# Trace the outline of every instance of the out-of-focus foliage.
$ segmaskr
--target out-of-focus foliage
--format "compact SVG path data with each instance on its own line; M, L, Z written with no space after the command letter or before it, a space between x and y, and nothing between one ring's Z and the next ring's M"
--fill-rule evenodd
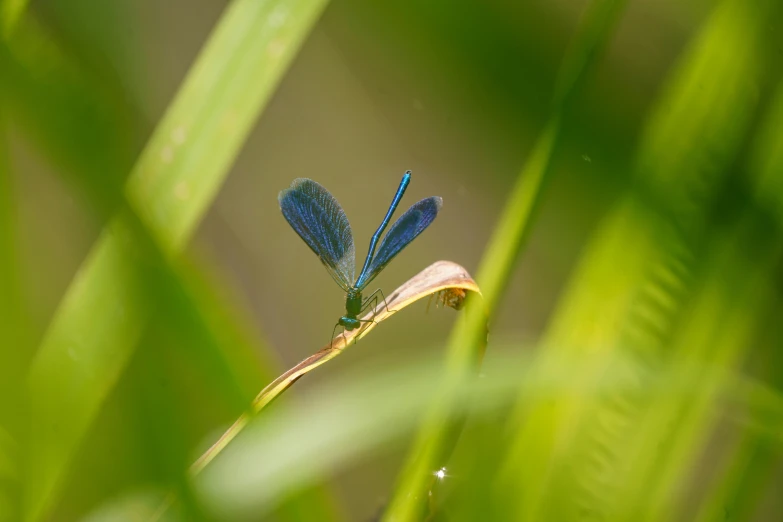
M0 1L0 520L283 520L772 521L780 519L783 435L783 323L783 5L774 0L709 0L686 3L608 0L552 3L289 1L177 2ZM277 374L323 345L343 307L339 291L279 215L275 194L297 176L321 181L344 205L360 244L376 227L401 172L410 168L414 175L407 199L439 194L446 204L436 223L376 280L386 293L439 257L475 270L489 305L458 312L412 307L388 319L348 352L303 379L265 410L197 476L187 469ZM489 320L489 344L480 370L475 365Z

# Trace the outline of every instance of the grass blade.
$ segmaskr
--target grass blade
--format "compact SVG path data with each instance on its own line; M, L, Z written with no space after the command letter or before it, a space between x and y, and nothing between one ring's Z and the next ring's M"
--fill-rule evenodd
M637 155L635 190L620 202L594 238L544 338L541 365L557 365L562 356L601 355L605 362L584 368L572 377L579 382L620 376L628 382L626 391L595 398L565 395L551 402L520 400L511 454L504 475L510 501L518 505L517 519L524 520L636 517L648 507L650 486L642 467L656 468L656 452L638 452L648 433L639 428L655 401L644 392L655 384L656 369L672 361L673 338L696 288L705 258L706 221L750 125L756 99L755 84L761 73L759 28L763 3L753 6L743 2L730 0L719 5L683 55L652 115ZM672 428L662 423L648 430L651 435ZM622 258L622 270L614 264Z
M4 325L0 330L0 346L4 347L0 352L0 395L5 398L0 402L0 521L18 520L20 472L18 445L12 434L18 433L23 417L23 404L18 390L22 388L25 363L29 354L28 324L25 304L19 282L18 238L15 229L15 219L14 189L7 149L6 130L2 100L0 98L0 321Z
M386 303L381 303L373 310L367 313L363 320L370 321L365 327L338 335L332 342L284 373L263 389L253 401L251 414L244 414L194 463L190 470L194 475L199 473L229 444L250 421L253 415L259 412L279 396L301 377L339 355L353 343L364 337L380 323L417 300L446 291L458 291L460 298L457 308L462 307L462 300L467 298L465 291L480 295L480 290L468 273L459 265L446 261L439 261L419 273L390 294Z
M301 402L280 404L250 422L245 431L194 480L200 498L218 520L241 520L262 517L284 498L288 491L301 487L367 456L375 449L386 447L390 441L404 437L416 429L418 417L428 409L429 399L441 386L441 382L431 377L442 369L441 358L432 357L414 362L393 361L380 373L359 369L318 384L315 389L308 390ZM586 386L570 378L582 366L593 362L590 358L578 357L563 360L561 367L552 372L537 365L531 365L528 356L505 351L487 362L484 368L487 378L476 379L471 376L452 387L446 399L451 410L460 414L495 415L519 393L542 399L550 399L564 391L570 394L593 397L624 388L625 380L609 377ZM664 393L679 401L686 401L705 390L692 384L693 377L703 372L705 367L696 366L682 372L676 380L660 381L665 387L646 390L649 395ZM737 405L744 406L754 400L754 393L734 394L741 387L756 388L757 383L739 378L727 381L727 391L738 398ZM772 394L773 405L766 414L765 427L778 427L783 416L780 394ZM490 472L479 482L464 481L464 489L490 491L497 464L484 462ZM484 520L460 509L450 512L449 520ZM488 505L474 505L477 512L487 514ZM469 475L482 470L464 469L465 476ZM486 520L506 520L501 515ZM495 442L498 438L488 438L486 442Z
M238 0L230 4L133 170L125 191L126 198L166 257L175 257L187 242L213 198L252 126L326 2L321 0L273 1ZM129 359L149 314L136 288L140 275L135 252L139 235L130 213L122 213L111 220L68 290L48 330L30 371L29 382L32 421L31 456L26 504L26 520L41 520L51 508L70 457Z
M728 448L726 457L705 495L698 516L698 521L705 522L724 520L727 513L738 519L750 518L755 507L764 490L764 484L772 478L775 469L774 448L768 434L760 434L750 431L745 424L740 424L738 440ZM783 123L783 83L777 87L759 135L754 142L755 146L750 161L750 169L755 187L754 195L761 202L761 206L770 211L778 223L783 223L783 194L780 189L783 185L783 141L778 131ZM780 345L783 332L774 319L778 313L764 314L764 310L758 307L755 320L762 322L765 314L767 319L764 328L770 339L769 346ZM768 355L769 359L762 374L768 379L780 387L780 377L774 369L780 366L780 355L774 351ZM767 310L779 310L780 303L773 303ZM773 266L768 277L775 273Z
M444 397L448 395L449 380L453 383L459 382L466 374L474 371L480 363L486 340L487 323L501 299L519 255L531 231L547 180L551 159L560 135L563 111L573 96L580 81L612 31L613 26L625 4L624 0L599 0L591 4L571 49L561 69L553 103L553 111L548 123L521 172L483 258L478 275L486 299L488 315L469 309L464 319L455 328L450 338L448 375L442 398L435 397L431 411L418 433L401 472L391 501L384 515L386 521L420 520L427 507L428 492L432 481L432 472L444 465L459 435L462 423L461 419L451 420Z
M0 50L0 66L5 79L1 86L8 102L8 116L52 163L58 166L57 173L89 202L89 209L99 223L104 224L123 201L122 185L132 165L136 146L133 142L139 125L128 104L123 89L86 66L83 56L67 53L48 27L29 15L20 20L12 36Z
M3 0L0 4L0 36L7 38L14 29L18 20L23 14L29 0Z
M205 505L222 521L262 516L283 498L289 490L301 487L389 442L409 433L416 427L417 419L429 402L426 398L440 387L440 381L431 377L441 371L442 362L429 360L412 365L394 362L381 374L374 372L360 372L329 380L294 407L289 403L282 404L250 422L245 431L195 479L195 485ZM495 374L502 369L498 366L492 370L496 378L475 382L467 380L454 387L448 399L449 405L461 413L467 410L469 391L473 384L487 386L486 405L508 396L516 386L517 378L509 379L511 367L520 372L518 362L505 361L503 376Z

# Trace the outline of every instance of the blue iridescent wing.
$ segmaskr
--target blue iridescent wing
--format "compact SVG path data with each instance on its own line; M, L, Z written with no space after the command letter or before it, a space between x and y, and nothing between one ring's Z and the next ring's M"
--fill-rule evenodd
M298 178L293 181L291 187L279 193L278 199L282 213L291 226L320 259L338 285L347 291L352 287L355 271L355 248L351 228L343 210L335 198L323 187L314 181L304 178Z
M442 199L438 197L431 197L422 200L411 206L391 227L381 242L377 253L373 259L367 272L361 280L357 281L356 286L360 289L365 288L385 267L395 256L429 226L436 217L442 205Z

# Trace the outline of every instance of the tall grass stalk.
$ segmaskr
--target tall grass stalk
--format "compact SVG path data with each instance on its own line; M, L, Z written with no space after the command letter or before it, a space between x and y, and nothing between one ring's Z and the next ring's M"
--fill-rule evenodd
M126 365L144 327L149 311L137 292L140 275L136 252L140 233L133 216L138 216L145 230L166 258L176 258L209 206L252 127L326 2L318 0L256 2L252 0L237 0L228 7L131 173L125 192L131 212L120 213L111 220L63 298L30 370L29 383L32 423L25 520L33 521L45 518L56 498L69 460L106 397Z
M589 68L612 33L612 29L625 4L624 0L598 0L591 3L558 76L551 117L519 175L517 182L500 218L481 262L477 278L486 302L487 316L483 310L468 307L465 316L454 329L449 341L449 358L443 385L443 395L434 398L432 407L415 439L400 475L390 503L384 515L386 521L420 520L427 508L433 472L445 465L461 430L462 420L452 420L444 398L449 395L449 389L480 365L487 333L486 326L503 296L514 267L535 223L536 212L543 198L552 157L557 145L561 130L563 113Z

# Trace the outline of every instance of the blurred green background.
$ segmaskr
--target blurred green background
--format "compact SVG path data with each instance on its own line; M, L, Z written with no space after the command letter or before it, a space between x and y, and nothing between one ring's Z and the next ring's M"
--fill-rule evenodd
M0 2L0 520L502 520L783 521L783 321L783 7L776 0L509 2L382 2L299 0ZM302 379L268 409L197 478L187 468L238 417L271 379L325 345L344 304L340 290L281 216L276 195L297 177L310 177L330 189L351 219L360 259L406 169L414 175L402 206L435 194L445 203L437 221L374 281L386 294L436 260L449 259L471 271L485 294L472 315L416 302L338 358ZM489 342L481 370L470 355L480 350L485 320L489 321Z

